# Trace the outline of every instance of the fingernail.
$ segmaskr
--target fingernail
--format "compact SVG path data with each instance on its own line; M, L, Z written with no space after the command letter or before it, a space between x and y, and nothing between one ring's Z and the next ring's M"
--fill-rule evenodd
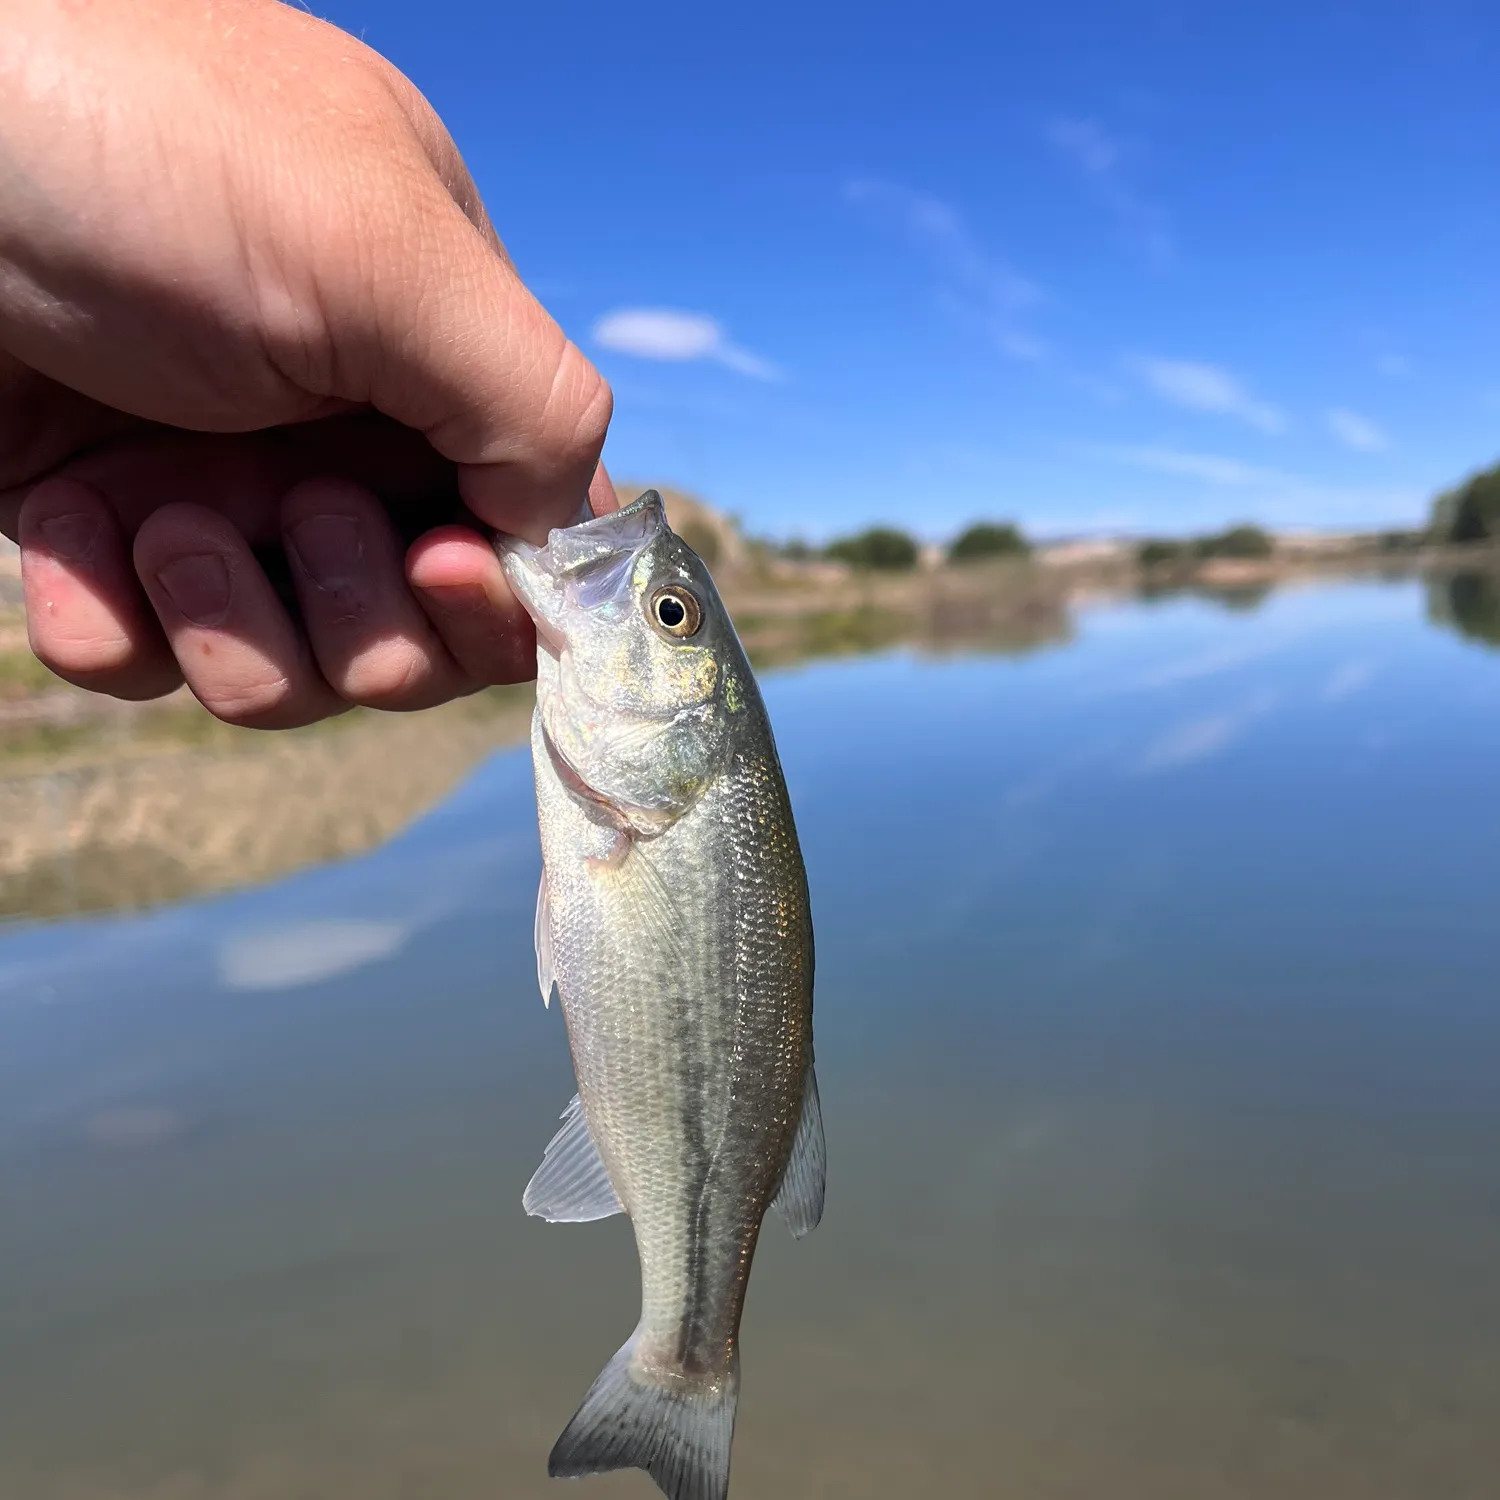
M363 550L360 523L353 517L331 514L309 517L291 530L288 540L301 566L319 588L348 590L355 580Z
M231 580L225 561L218 553L183 556L162 567L157 573L157 581L177 611L192 623L205 626L219 625L228 613L231 596Z
M75 512L52 516L40 521L37 526L51 553L58 559L79 562L86 561L92 553L99 534L99 517L83 512Z

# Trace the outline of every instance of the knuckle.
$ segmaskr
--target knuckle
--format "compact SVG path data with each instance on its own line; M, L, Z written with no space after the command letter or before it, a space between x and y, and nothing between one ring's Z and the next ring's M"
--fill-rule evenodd
M595 461L602 447L612 415L613 395L607 381L574 344L567 342L555 367L543 426L551 438L552 459L560 470L569 470Z

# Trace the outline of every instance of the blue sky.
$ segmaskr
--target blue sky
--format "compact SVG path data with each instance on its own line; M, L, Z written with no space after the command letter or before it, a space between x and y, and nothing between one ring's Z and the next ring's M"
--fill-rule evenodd
M684 484L738 513L753 531L818 536L879 519L939 538L973 516L1015 517L1037 532L1188 530L1248 517L1290 527L1415 521L1432 492L1500 453L1500 14L1488 3L1114 3L687 6L341 0L323 12L386 54L424 89L454 133L524 277L613 382L617 412L606 456L617 475Z

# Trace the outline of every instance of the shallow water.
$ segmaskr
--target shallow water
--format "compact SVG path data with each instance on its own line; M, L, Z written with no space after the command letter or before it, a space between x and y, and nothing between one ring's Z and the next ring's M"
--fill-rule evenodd
M806 846L819 934L817 1024L831 1176L825 1225L800 1245L769 1224L747 1309L734 1495L1162 1500L1489 1497L1500 1469L1500 1018L1496 889L1500 863L1500 656L1428 624L1421 590L1399 583L1280 593L1249 613L1191 600L1083 613L1073 644L1026 658L880 656L774 675L766 688ZM440 808L376 853L249 892L141 915L24 926L0 934L0 1495L7 1500L484 1500L548 1496L546 1450L635 1318L635 1261L623 1223L550 1227L523 1217L519 1194L572 1088L560 1019L539 1005L529 944L538 855L526 760L497 754ZM650 1482L624 1473L564 1493L646 1498Z

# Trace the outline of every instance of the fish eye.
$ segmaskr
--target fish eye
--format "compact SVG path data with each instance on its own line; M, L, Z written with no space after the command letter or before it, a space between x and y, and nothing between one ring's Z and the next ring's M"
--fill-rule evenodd
M649 612L652 620L664 633L677 638L687 638L697 633L702 623L703 614L701 605L693 593L685 588L673 585L661 588L650 599Z

